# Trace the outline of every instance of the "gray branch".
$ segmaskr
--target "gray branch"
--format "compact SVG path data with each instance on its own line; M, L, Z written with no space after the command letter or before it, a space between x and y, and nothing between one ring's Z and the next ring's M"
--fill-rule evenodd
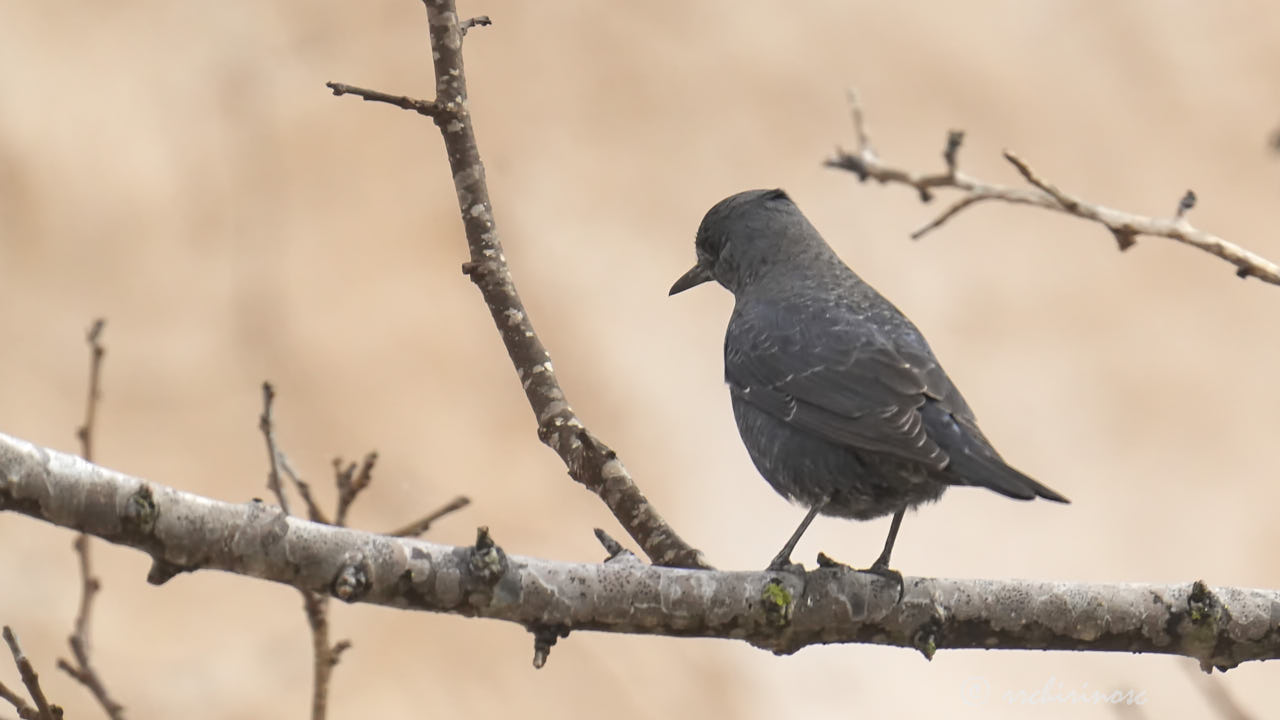
M989 200L1036 206L1098 223L1110 230L1121 251L1131 248L1139 236L1163 237L1187 244L1231 263L1240 278L1255 277L1265 282L1280 285L1280 265L1229 241L1193 226L1185 216L1195 203L1195 194L1188 190L1178 203L1174 214L1166 218L1149 217L1114 209L1086 201L1063 191L1039 176L1026 162L1010 151L1003 154L1032 187L1016 188L987 183L958 170L957 154L963 139L963 132L950 132L943 154L946 170L933 173L916 173L884 163L872 148L857 95L850 90L849 99L857 146L853 151L837 149L835 156L825 161L824 165L853 172L862 181L873 179L883 184L901 184L914 188L923 202L931 201L935 189L961 190L962 195L932 220L911 234L913 239L918 239L969 207Z
M469 27L489 24L488 17L459 21L454 0L425 0L433 56L437 96L431 102L334 82L326 83L335 95L354 95L369 101L386 103L432 118L442 134L471 258L461 268L481 292L536 418L538 437L561 457L572 478L597 494L655 564L675 567L710 568L702 553L681 538L644 495L613 450L587 428L569 404L552 364L550 354L539 338L518 293L501 244L470 113L462 51L463 37Z
M1176 586L923 578L907 577L905 599L895 604L895 587L881 578L840 567L822 568L803 574L678 569L644 565L625 552L602 564L566 563L505 554L483 531L475 547L453 547L309 522L258 501L236 504L216 501L93 465L80 458L0 434L0 511L13 511L145 551L154 561L148 580L159 585L180 572L221 569L355 602L510 621L553 639L570 631L590 630L637 634L735 639L784 655L816 643L870 643L915 648L929 658L940 648L1089 650L1173 654L1196 658L1204 669L1229 669L1244 661L1280 658L1280 591L1208 587L1199 582Z

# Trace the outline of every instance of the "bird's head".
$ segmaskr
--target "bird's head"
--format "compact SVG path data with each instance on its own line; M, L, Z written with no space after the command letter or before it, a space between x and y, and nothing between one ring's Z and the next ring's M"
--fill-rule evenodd
M735 294L771 269L786 264L799 243L810 243L815 237L818 243L825 245L786 193L782 189L744 191L724 199L711 208L704 217L697 232L695 244L697 263L673 284L668 294L673 295L713 279Z

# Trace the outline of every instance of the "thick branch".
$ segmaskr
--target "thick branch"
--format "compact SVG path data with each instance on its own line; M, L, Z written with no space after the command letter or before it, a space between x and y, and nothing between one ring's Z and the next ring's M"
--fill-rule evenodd
M931 174L919 174L887 165L880 160L871 145L857 96L851 91L849 99L857 144L855 151L837 150L836 157L826 160L824 165L854 172L862 182L872 178L878 182L904 184L916 189L924 203L931 200L934 189L949 188L962 191L963 195L931 221L911 234L915 240L941 225L964 209L984 201L992 200L1037 206L1099 223L1111 232L1122 251L1134 245L1138 236L1164 237L1178 241L1214 255L1234 265L1238 276L1244 278L1252 276L1269 283L1280 285L1280 266L1244 248L1192 226L1184 215L1195 203L1195 194L1187 191L1172 217L1155 218L1125 212L1088 202L1064 192L1039 176L1013 152L1005 151L1004 156L1033 188L1015 188L985 183L958 170L956 156L963 138L963 133L951 131L944 151L945 171Z
M479 288L511 358L538 423L538 437L558 453L574 479L599 495L630 535L656 564L677 567L709 567L701 553L682 540L647 500L612 449L589 432L569 404L553 368L549 354L536 333L518 294L500 242L482 164L471 120L462 54L463 29L479 23L467 21L460 24L453 0L423 0L427 10L436 81L436 100L428 102L335 83L327 84L337 94L355 94L367 100L389 103L433 118L443 137L471 255L463 270Z
M873 643L916 648L927 656L942 648L1029 648L1163 653L1196 657L1204 668L1229 668L1245 661L1280 657L1280 592L1186 585L1092 585L1044 582L907 578L904 601L895 603L895 586L876 576L836 567L795 575L783 572L726 572L645 566L625 554L603 564L563 563L505 554L494 546L459 548L357 531L296 519L260 502L227 504L110 471L69 455L0 434L0 510L15 511L146 551L156 563L148 579L159 584L178 572L213 568L260 578L355 602L507 620L526 627L739 639L778 653L790 653L813 643Z

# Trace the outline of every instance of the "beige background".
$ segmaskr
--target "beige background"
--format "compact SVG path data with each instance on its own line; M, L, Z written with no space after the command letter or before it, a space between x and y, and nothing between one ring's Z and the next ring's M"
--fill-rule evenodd
M662 512L721 568L761 567L801 516L761 482L739 444L720 377L720 342L732 299L716 287L668 300L668 284L693 261L692 236L705 209L727 194L752 187L784 186L845 258L919 323L1008 459L1073 498L1075 505L1023 504L965 488L907 518L894 560L908 574L1279 587L1276 462L1280 288L1237 280L1224 262L1165 240L1146 240L1122 256L1105 230L1039 210L981 205L917 244L906 234L936 213L903 188L868 186L819 164L835 145L851 143L843 89L859 86L881 156L912 169L935 169L947 129L965 128L964 169L995 182L1018 182L998 153L1012 147L1063 188L1137 213L1168 214L1189 186L1202 198L1194 222L1275 259L1280 160L1265 144L1280 119L1280 4L1179 2L761 3L466 2L496 21L467 40L472 104L507 256L576 409L617 450ZM121 470L232 502L264 494L265 456L256 426L261 380L278 383L280 439L302 472L326 486L331 457L381 451L376 485L353 512L357 526L385 530L464 492L475 505L439 525L431 540L466 544L483 523L510 552L586 562L602 557L590 528L618 526L535 439L533 421L478 294L457 270L466 250L437 130L417 115L327 94L329 79L430 97L425 15L419 3L98 2L18 0L0 7L0 431L74 451L88 361L81 334L96 315L110 319L98 459ZM731 642L576 634L556 648L544 671L530 669L531 638L516 626L360 606L337 608L333 629L356 643L336 672L332 717L487 717L513 709L531 718L774 717L1114 717L1107 707L1007 706L1004 691L1134 688L1149 700L1135 717L1203 717L1211 711L1187 660L1150 656L952 651L927 662L910 650L861 646L811 648L783 659ZM98 544L97 660L132 718L305 718L311 653L296 592L213 572L183 576L158 589L146 585L143 555ZM58 701L91 718L85 694L54 670L78 600L70 533L10 514L0 517L0 620L15 627ZM819 549L861 565L875 556L887 524L819 521L796 553L810 562ZM1276 668L1252 663L1222 681L1259 718L1274 713ZM990 691L982 705L964 703L969 687ZM16 685L16 671L0 661L0 680Z

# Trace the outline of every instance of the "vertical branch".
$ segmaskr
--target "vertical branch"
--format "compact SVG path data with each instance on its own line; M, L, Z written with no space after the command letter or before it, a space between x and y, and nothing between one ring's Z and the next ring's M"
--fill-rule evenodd
M377 452L368 452L360 463L344 463L339 457L333 461L334 479L338 494L334 519L330 520L313 498L309 486L291 467L287 456L278 444L275 432L274 411L275 389L269 381L262 384L262 410L259 417L259 430L263 435L269 458L268 488L278 501L283 514L290 515L282 474L287 476L302 499L312 522L345 528L348 511L361 493L371 485ZM311 707L311 720L324 720L327 714L327 703L332 674L343 652L351 647L351 641L344 639L330 645L330 627L328 621L329 595L299 588L304 604L304 611L311 633L313 652L313 683ZM468 498L458 499L401 530L407 534L420 534L430 527L431 522L468 504Z
M311 708L311 720L324 720L327 714L327 699L332 673L341 652L351 645L345 639L334 646L330 646L327 613L328 596L303 589L298 589L304 601L304 611L310 628L313 648L313 682ZM274 409L275 389L269 381L262 383L262 411L259 417L259 430L263 435L269 459L268 489L276 498L284 515L291 513L281 477L281 466L289 474L307 506L312 522L329 523L313 500L308 487L289 467L283 452L278 446L275 434Z
M124 707L111 698L90 657L90 624L93 602L101 587L100 580L92 573L90 535L81 533L73 543L79 561L78 565L81 579L81 596L72 635L67 639L76 664L63 659L58 660L58 667L89 689L111 720L124 720ZM100 377L105 348L100 339L105 326L105 319L97 318L85 335L91 351L89 380L84 423L75 431L81 445L81 456L87 461L93 462L93 443L98 403L101 395Z
M263 409L259 419L259 428L264 437L269 458L268 488L276 498L284 514L288 515L292 514L288 500L281 481L280 472L281 460L275 437L272 411L275 394L274 388L270 382L264 381L262 385Z
M313 666L312 720L324 720L327 714L327 696L333 669L338 664L341 654L351 646L350 640L343 639L333 645L329 645L329 627L327 619L328 596L317 593L302 591L304 602L304 609L311 631L314 661Z
M536 333L515 287L498 235L482 163L471 120L462 54L465 29L489 23L487 18L459 21L454 0L425 0L436 80L436 99L428 102L337 83L327 83L335 95L354 94L369 101L384 102L431 117L442 133L470 253L463 270L479 288L518 375L537 422L539 439L558 453L573 478L597 494L654 563L664 566L709 568L701 553L679 537L642 493L612 449L589 432L568 403L552 365L550 355Z
M91 350L91 361L88 393L84 423L77 430L77 437L81 444L81 455L86 461L93 462L92 443L96 416L97 404L100 398L100 370L106 348L100 343L100 337L105 325L105 318L97 318L85 335Z
M34 711L10 690L4 688L3 697L16 707L23 718L37 718L41 720L59 720L64 716L61 706L49 703L40 685L38 674L30 661L22 651L15 635L9 626L4 626L1 634L10 651L25 687L35 704Z

